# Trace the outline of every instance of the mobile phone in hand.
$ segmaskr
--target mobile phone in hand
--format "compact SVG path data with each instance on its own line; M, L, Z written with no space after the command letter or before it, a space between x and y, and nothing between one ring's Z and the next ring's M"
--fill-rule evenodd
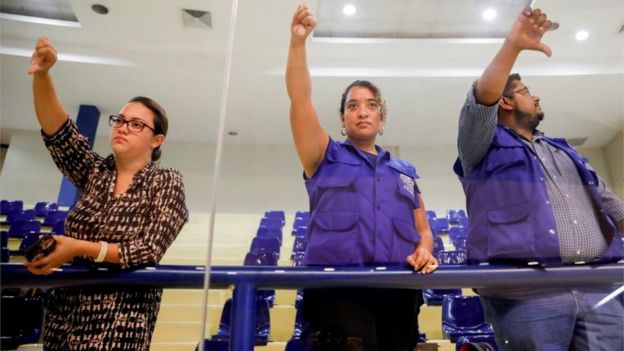
M35 258L40 255L46 256L54 250L56 246L56 241L52 235L53 234L45 234L41 236L40 235L39 239L25 250L25 256L28 261L32 261Z

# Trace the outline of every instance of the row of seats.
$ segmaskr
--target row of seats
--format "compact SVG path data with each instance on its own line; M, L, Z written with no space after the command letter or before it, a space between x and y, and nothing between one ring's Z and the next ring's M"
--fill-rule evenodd
M68 216L68 211L58 210L50 210L42 217L37 217L34 210L23 210L21 211L13 212L7 215L1 225L8 225L15 233L19 234L21 229L25 225L33 225L36 221L41 226L52 227L59 221L63 220Z
M282 230L285 224L285 215L284 211L266 211L258 226L256 233L251 242L249 251L246 254L243 262L245 266L261 265L266 266L277 266L280 255L281 246L283 238L282 234ZM254 344L258 346L267 345L270 332L270 308L273 308L275 297L275 289L258 291L256 298L255 325ZM224 351L228 350L231 331L232 307L232 299L228 299L224 304L218 330L211 338L204 340L204 350L217 351L223 350Z
M33 217L45 217L50 211L54 211L59 210L59 206L53 202L37 202L32 209L25 209L24 206L23 201L19 200L0 200L0 215L5 215L8 223L17 214L24 213L25 211L28 216L32 211Z
M42 233L42 227L49 227L53 233L64 234L64 220L69 212L61 210L55 202L37 202L33 208L25 208L22 200L0 200L0 216L2 216L1 225L8 226L8 230L0 231L1 241L1 262L9 262L11 255L23 255L26 248L33 244ZM0 343L3 349L14 349L23 344L35 343L39 341L43 326L45 292L39 289L2 289L2 320L0 326ZM9 250L9 238L21 240L18 250Z

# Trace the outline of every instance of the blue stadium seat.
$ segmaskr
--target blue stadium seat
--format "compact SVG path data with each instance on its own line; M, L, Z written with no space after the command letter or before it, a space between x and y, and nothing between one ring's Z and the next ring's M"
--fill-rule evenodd
M466 249L466 243L467 237L458 237L460 238L456 238L453 243L456 250L460 250L465 251Z
M278 262L278 256L271 252L263 251L251 251L246 254L244 261L244 265L248 266L259 265L272 266L276 266Z
M309 225L310 219L309 217L296 217L293 223L293 229L295 229L301 227L306 227Z
M259 227L256 233L256 237L274 237L278 239L281 246L282 238L282 230L279 228L275 228L260 226L262 227Z
M280 229L280 230L284 227L284 223L281 219L275 218L271 218L263 217L260 222L259 227L263 227Z
M295 213L295 217L308 218L310 217L310 215L309 211L298 211Z
M423 296L425 303L429 306L435 306L442 305L443 300L445 296L450 296L448 295L457 296L462 296L463 294L461 289L423 289Z
M29 220L17 220L10 224L9 229L7 233L8 237L15 238L20 238L24 237L27 233L33 233L38 234L41 229L41 223L35 219Z
M264 265L277 266L277 260L276 256L271 253L265 252L253 251L255 252L248 252L245 257L244 264L246 266L251 266ZM275 289L268 289L266 290L258 290L257 296L264 298L268 303L270 308L274 307L275 295Z
M294 236L300 237L298 236L304 237L307 235L308 227L306 226L302 226L297 228L293 231Z
M451 242L455 245L455 241L460 238L466 239L467 237L467 232L465 227L460 226L456 226L454 227L450 227L449 230L449 238Z
M23 210L23 201L19 200L1 200L0 203L0 215L7 215L10 213Z
M303 291L302 289L298 289L296 295L295 304L295 308L298 309L300 308L303 300Z
M255 322L254 344L257 346L267 345L270 332L270 315L268 303L264 298L257 297L256 302L256 317ZM212 336L211 340L229 341L231 328L232 306L232 299L228 299L224 305L219 326L219 330Z
M296 253L291 256L291 259L293 263L293 266L300 266L302 265L305 254L305 252L301 253Z
M469 226L469 218L460 218L458 224L460 226L465 227L463 228L468 228Z
M449 227L448 222L446 218L436 218L434 219L429 221L431 229L434 234L439 235L448 233L449 229Z
M40 337L43 325L44 308L43 305L43 297L37 295L25 297L17 296L6 296L2 295L1 300L2 310L0 328L0 342L3 350L8 349L16 349L20 344L36 343Z
M310 218L309 212L298 211L295 216L295 217L292 228L292 234L295 235L297 230L302 227L308 228L307 227L309 226Z
M462 250L458 250L454 251L441 251L434 255L438 261L439 265L463 265L467 263L467 256L466 251Z
M454 343L461 336L473 335L494 334L491 326L485 322L484 313L478 296L447 296L443 299L442 306L442 330L444 337L449 339Z
M250 247L250 251L259 251L270 252L276 254L279 259L280 249L281 244L278 238L272 237L254 237Z
M304 330L305 326L305 322L303 318L303 308L297 307L293 332L292 338L295 339L299 339L301 336Z
M10 253L8 247L8 243L9 235L7 231L1 231L0 234L0 262L5 263L9 262L10 260Z
M427 210L426 213L428 220L430 220L430 221L436 218L437 218L436 212L432 210Z
M433 235L434 244L433 251L434 255L435 255L439 252L444 250L444 244L441 237L437 235Z
M45 217L49 211L54 210L58 210L58 206L56 203L52 202L40 202L36 203L34 208L35 214L38 217Z
M7 248L8 246L8 242L9 236L7 231L1 231L0 234L0 247L3 248Z
M42 225L51 227L58 221L63 220L67 217L68 213L67 211L56 210L50 210L44 218L43 223Z
M7 224L9 225L17 221L26 220L36 220L35 211L31 209L28 210L19 210L11 212L7 215L6 220L1 224Z
M499 351L493 334L484 334L482 335L478 335L462 336L457 339L456 346L456 351Z
M454 224L458 224L461 217L462 218L466 218L466 214L464 210L454 210L451 209L447 210L447 215L446 217L448 221L448 223Z
M270 211L265 211L264 217L267 218L275 218L281 220L283 226L285 223L285 212L281 210L272 210Z
M304 236L296 236L294 241L293 244L292 252L293 254L298 253L303 253L306 251L307 243L307 238Z

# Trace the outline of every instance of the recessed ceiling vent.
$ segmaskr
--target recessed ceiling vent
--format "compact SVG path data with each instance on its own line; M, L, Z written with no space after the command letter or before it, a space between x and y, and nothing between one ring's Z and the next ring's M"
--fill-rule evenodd
M566 141L571 145L576 147L581 146L586 142L588 138L586 137L581 137L579 138L567 138Z
M185 27L206 28L210 29L212 27L211 12L207 11L190 9L182 9L182 14L183 22Z

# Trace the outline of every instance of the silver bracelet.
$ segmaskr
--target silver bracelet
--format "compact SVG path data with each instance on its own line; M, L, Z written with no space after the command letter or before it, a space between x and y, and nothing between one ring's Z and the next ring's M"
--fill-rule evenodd
M104 262L108 249L108 243L104 241L100 241L100 249L98 254L96 258L95 257L95 262Z

